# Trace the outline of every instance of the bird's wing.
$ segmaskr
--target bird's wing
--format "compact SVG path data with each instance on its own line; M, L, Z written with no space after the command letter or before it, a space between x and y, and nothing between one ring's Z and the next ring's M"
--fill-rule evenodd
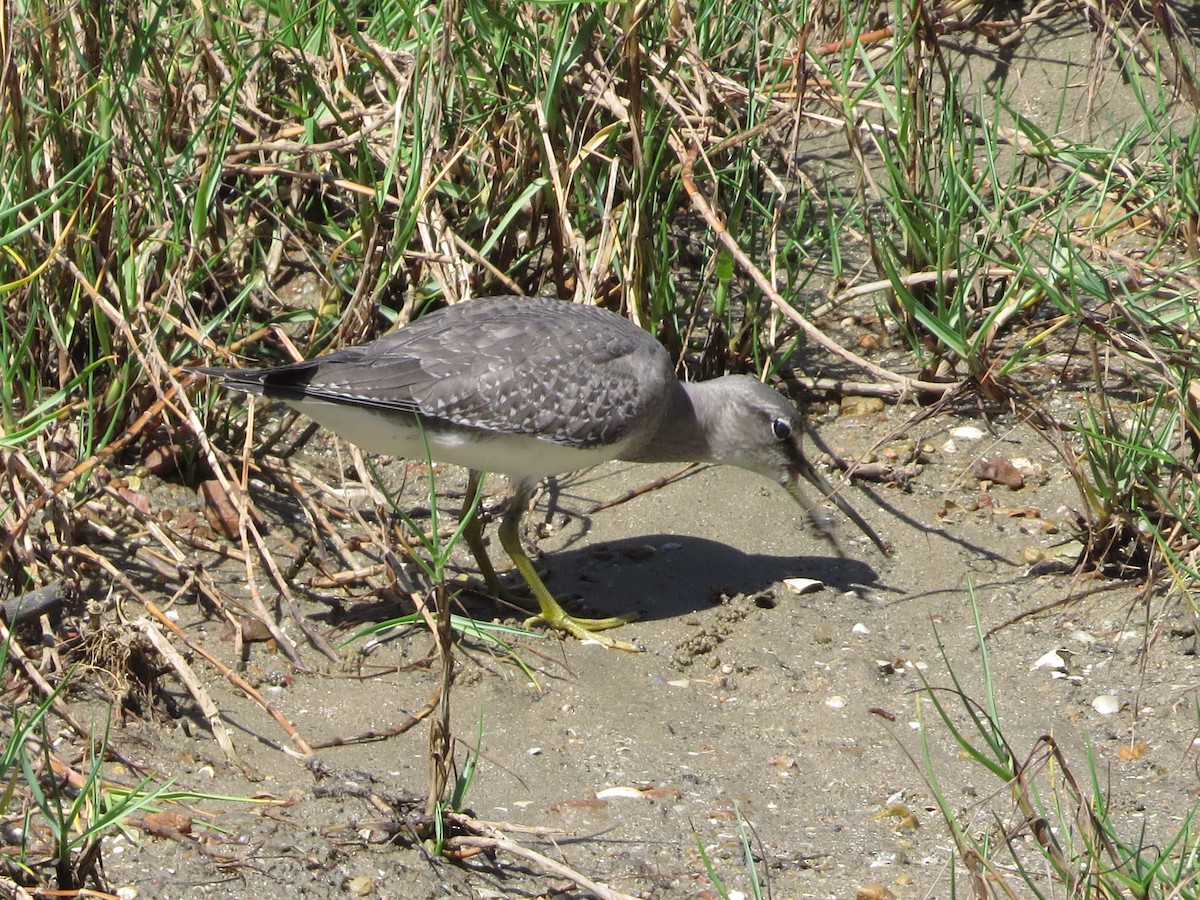
M674 379L668 355L652 337L622 318L592 307L574 307L562 302L508 300L463 303L429 315L378 340L299 363L257 371L207 370L225 377L231 387L288 400L311 398L420 415L427 427L452 426L496 433L534 435L578 447L621 442L654 408L665 379Z

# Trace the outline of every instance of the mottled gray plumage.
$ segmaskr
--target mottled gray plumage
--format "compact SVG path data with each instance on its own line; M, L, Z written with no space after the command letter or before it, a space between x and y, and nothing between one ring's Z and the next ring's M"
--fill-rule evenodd
M376 341L331 353L313 360L265 370L203 370L223 377L235 388L261 386L261 393L285 400L311 398L421 415L428 428L451 427L486 433L521 434L579 447L616 444L659 402L664 384L675 380L667 353L655 340L627 320L596 307L524 298L496 298L466 302L434 312Z

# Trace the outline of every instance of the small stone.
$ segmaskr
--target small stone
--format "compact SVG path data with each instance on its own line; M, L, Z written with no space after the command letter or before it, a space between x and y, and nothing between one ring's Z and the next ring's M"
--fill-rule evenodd
M860 887L856 894L856 900L896 900L895 894L882 884L872 883Z
M846 396L842 398L839 410L840 416L871 415L876 415L883 412L886 405L881 397L868 397Z

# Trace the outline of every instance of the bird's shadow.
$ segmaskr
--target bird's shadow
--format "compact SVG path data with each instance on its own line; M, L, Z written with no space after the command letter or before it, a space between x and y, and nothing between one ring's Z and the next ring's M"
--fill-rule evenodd
M666 620L712 607L723 594L756 594L793 577L816 579L838 594L877 585L878 576L869 564L858 559L819 555L773 555L745 553L722 542L696 537L664 534L648 534L562 550L546 556L547 586L573 613L613 615L637 612L642 620Z

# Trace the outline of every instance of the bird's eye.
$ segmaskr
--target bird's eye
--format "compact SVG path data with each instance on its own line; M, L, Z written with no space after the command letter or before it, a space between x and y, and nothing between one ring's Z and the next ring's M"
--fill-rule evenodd
M778 418L772 422L772 429L775 437L779 440L786 440L791 434L792 428L790 423L786 419Z

